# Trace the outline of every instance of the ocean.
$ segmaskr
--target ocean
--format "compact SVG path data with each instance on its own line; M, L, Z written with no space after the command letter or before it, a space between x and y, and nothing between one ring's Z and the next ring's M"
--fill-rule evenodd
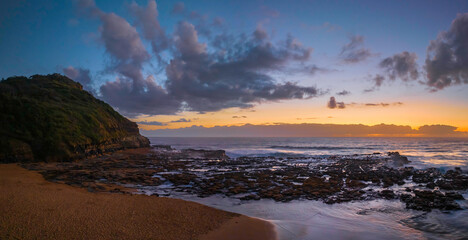
M273 156L277 157L284 156L316 156L323 157L337 155L370 154L377 152L384 153L397 151L402 155L407 156L412 163L410 165L420 168L434 167L443 169L455 166L467 170L468 166L468 138L356 138L216 138L180 137L168 138L150 137L151 144L164 145L170 145L174 148L179 149L189 148L215 150L220 149L225 150L227 155L233 158L243 156Z
M446 211L434 210L427 212L406 209L404 203L398 200L388 200L380 199L368 201L355 201L329 205L320 201L310 200L295 200L285 203L267 199L262 199L258 201L242 201L237 198L218 195L202 198L183 192L170 192L169 197L178 198L197 202L217 208L267 220L275 224L280 240L314 239L468 239L468 200L463 200L457 201L464 210L454 211ZM458 166L464 171L468 171L468 139L456 138L165 138L149 137L152 145L170 145L176 149L184 149L188 148L214 150L220 149L225 150L227 155L232 158L244 156L254 157L258 156L291 157L297 156L304 157L319 157L323 159L334 156L349 155L357 155L392 152L396 151L405 156L410 160L409 166L421 169L435 167L443 172ZM466 191L462 195L468 199L468 195ZM144 194L152 194L146 190Z

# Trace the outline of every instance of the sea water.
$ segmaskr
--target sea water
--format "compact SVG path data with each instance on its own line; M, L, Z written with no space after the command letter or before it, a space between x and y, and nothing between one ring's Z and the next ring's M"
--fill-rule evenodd
M201 198L185 193L174 192L171 197L194 201L217 208L268 220L275 224L280 239L294 240L301 239L468 239L468 210L445 212L434 210L428 213L419 211L405 209L405 204L397 200L388 200L358 201L329 205L320 201L296 200L282 204L269 199L263 199L259 201L241 201L237 199L217 195L205 198ZM151 144L163 145L170 145L177 149L191 148L196 149L224 149L227 155L233 158L241 156L299 156L324 157L336 155L368 154L378 152L382 153L396 151L405 156L411 161L410 165L419 168L437 167L443 171L456 167L468 171L468 139L456 138L150 138ZM468 208L468 200L457 201L464 208ZM466 191L463 196L468 199Z

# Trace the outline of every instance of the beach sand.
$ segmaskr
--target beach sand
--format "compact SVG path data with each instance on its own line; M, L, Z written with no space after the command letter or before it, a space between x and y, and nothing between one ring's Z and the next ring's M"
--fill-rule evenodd
M266 221L223 211L192 202L176 199L139 195L103 193L90 193L84 189L46 181L39 173L26 170L15 164L0 164L0 239L165 239L204 239L208 240L219 239L275 239L274 225Z

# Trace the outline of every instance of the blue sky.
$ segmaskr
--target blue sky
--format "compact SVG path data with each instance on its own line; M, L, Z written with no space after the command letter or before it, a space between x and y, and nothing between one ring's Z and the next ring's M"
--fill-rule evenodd
M173 39L179 23L185 21L195 26L199 43L206 43L208 51L215 49L209 44L212 36L222 33L237 35L244 34L249 35L260 27L268 34L268 41L278 46L290 35L304 46L313 48L312 54L305 62L287 63L288 70L267 69L266 76L277 82L292 82L301 87L313 86L326 93L300 103L307 107L326 106L326 101L333 95L351 106L365 102L420 102L436 100L445 104L458 106L459 111L465 111L468 99L466 84L453 84L431 93L429 86L419 82L426 82L424 69L428 45L443 31L448 31L457 14L468 13L468 1L183 1L184 13L175 14L172 9L180 1L157 1L158 21L169 39ZM122 73L110 67L116 59L108 51L100 33L102 22L86 14L78 6L80 1L3 1L0 6L0 79L15 75L47 74L54 72L62 73L65 67L89 69L93 87L98 95L125 114L135 117L139 113L157 117L158 111L141 112L126 109L115 99L109 100L98 92L102 84L115 81ZM147 52L151 54L151 58L141 64L140 70L144 76L154 75L154 81L164 89L167 77L163 67L159 66L156 56L151 53L151 42L142 36L142 29L129 9L135 3L143 8L147 6L148 1L96 1L96 7L105 13L114 13L124 19L136 29ZM385 59L405 51L414 53L420 74L418 79L413 81L387 81L375 91L365 94L364 89L372 89L375 75L383 74L379 64ZM371 54L362 60L351 64L342 62L341 51L354 35L363 37L359 47ZM236 106L267 104L288 101L288 99L268 97L250 101L236 102L214 108L214 112ZM314 66L327 70L309 74L302 73L292 74L295 65ZM205 18L205 28L212 32L211 36L203 35L198 27L200 17ZM174 58L177 51L165 50L161 54L168 62ZM342 90L350 91L352 95L339 97L334 94ZM211 24L214 19L223 19L221 28ZM204 113L199 108L193 107L192 112ZM174 114L184 115L184 111L179 109ZM311 89L299 89L302 95ZM187 99L177 99L183 106Z
M347 41L347 36L353 34L364 35L367 46L383 56L388 56L403 50L415 52L420 56L418 62L422 64L429 41L434 39L440 31L447 29L457 13L468 12L468 1L289 1L183 1L186 8L211 17L222 17L226 22L227 27L233 32L252 32L258 23L265 22L265 28L275 33L276 37L280 38L288 33L292 34L305 44L314 47L314 56L317 62L322 58L330 59L336 56ZM96 21L80 19L71 1L18 1L2 2L0 13L0 34L1 38L0 77L7 77L13 75L25 75L55 72L61 66L85 66L99 72L105 58L104 51L93 38L99 25ZM170 32L181 17L172 15L171 11L176 1L158 1L161 24ZM132 1L96 1L100 8L108 12L114 12L131 21L126 6ZM332 31L319 27L326 23L335 25L340 29ZM135 1L142 5L146 5L146 1ZM272 13L277 12L278 16ZM333 64L332 59L329 64Z

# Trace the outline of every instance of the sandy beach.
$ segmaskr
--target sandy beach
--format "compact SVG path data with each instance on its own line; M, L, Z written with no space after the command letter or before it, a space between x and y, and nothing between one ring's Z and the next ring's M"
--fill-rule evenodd
M102 193L91 193L84 189L46 181L39 173L26 170L15 164L1 164L0 169L0 239L7 239L204 239L208 240L217 239L275 239L274 225L266 221L219 210L196 203L183 200L141 195Z

